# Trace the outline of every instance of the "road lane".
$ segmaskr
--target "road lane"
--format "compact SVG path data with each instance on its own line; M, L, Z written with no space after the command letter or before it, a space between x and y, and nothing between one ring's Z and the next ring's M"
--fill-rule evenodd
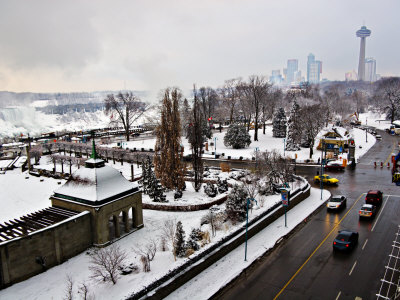
M398 141L397 137L385 136L382 141L378 142L360 161L355 170L348 169L344 172L328 172L341 181L338 187L327 187L334 194L342 194L348 197L348 209L337 212L327 212L323 209L312 218L308 223L289 239L283 243L270 255L261 259L257 266L240 278L232 283L214 298L220 299L272 299L279 294L279 299L334 299L338 297L342 299L354 299L358 297L365 299L374 299L380 285L380 279L383 275L384 268L394 235L400 222L399 216L400 206L399 188L391 182L391 171L385 166L380 169L380 161L384 162L389 160ZM359 231L359 245L350 253L332 253L332 243L336 234L327 235L333 228L335 232L344 228ZM384 202L378 212L379 216L372 220L359 220L358 211L364 202L365 193L371 189L381 189L384 193ZM319 168L315 167L304 167L297 170L311 181ZM374 169L374 161L378 161L378 167ZM319 247L311 257L310 256L317 247ZM325 243L320 243L326 236Z

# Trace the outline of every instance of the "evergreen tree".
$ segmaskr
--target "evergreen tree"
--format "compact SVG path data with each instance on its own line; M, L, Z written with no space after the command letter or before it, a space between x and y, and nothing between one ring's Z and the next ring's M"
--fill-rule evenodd
M228 197L226 204L226 209L227 217L231 220L235 222L241 222L245 220L246 216L246 209L248 194L247 190L242 186L236 185L234 185Z
M162 101L161 120L161 124L156 129L156 140L154 162L156 175L160 180L162 185L168 189L182 190L184 185L184 166L181 160L182 156L181 145L181 124L178 104L182 97L181 92L176 88L171 89L167 88L164 93L164 96Z
M196 251L200 249L198 242L202 240L203 233L200 229L196 228L193 228L190 234L189 239L187 243L187 247L188 249L192 249Z
M300 150L299 144L301 141L302 132L301 129L300 110L300 106L298 104L296 100L294 100L293 103L290 113L287 125L288 127L286 146L285 146L287 151L295 151Z
M286 137L286 117L284 109L282 107L278 109L274 116L273 121L273 137L284 138Z
M150 198L155 202L167 202L166 197L164 193L164 189L160 183L161 182L157 179L153 170L153 166L151 160L149 156L147 156L147 160L146 158L142 163L142 178L139 183L142 185L143 193L149 195Z
M183 229L183 227L181 221L178 221L176 227L176 231L174 241L174 247L176 256L181 257L185 257L187 247L185 241L185 232Z
M241 149L247 147L251 144L251 139L249 133L247 132L245 127L239 124L231 124L228 129L224 137L224 145L227 147L231 147L234 149Z
M147 160L146 158L142 163L142 177L140 181L139 182L142 186L143 192L144 194L148 194L149 182L149 180L151 176L152 168L152 164L149 156L147 156Z
M223 193L227 191L228 191L228 184L226 179L222 180L218 177L217 185L218 191L219 193Z
M167 202L166 197L164 193L164 189L160 182L156 177L154 172L151 167L151 163L148 163L149 167L147 170L148 177L147 182L148 180L147 189L147 194L148 194L150 198L152 198L154 202Z
M212 198L216 196L218 192L216 186L210 182L207 182L205 186L204 187L204 191L208 196Z

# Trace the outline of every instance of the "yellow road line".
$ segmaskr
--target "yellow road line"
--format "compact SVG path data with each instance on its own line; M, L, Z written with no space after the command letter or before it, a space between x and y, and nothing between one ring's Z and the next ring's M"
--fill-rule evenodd
M393 142L393 146L391 150L391 152L388 156L387 158L383 164L386 165L388 162L390 158L391 160L391 157L396 145L396 142Z
M333 228L323 240L312 253L302 265L295 273L274 298L274 300L278 298L287 287L308 262L316 252L324 243L327 239L333 232L344 219L353 208L363 195L362 193L355 202L342 218Z

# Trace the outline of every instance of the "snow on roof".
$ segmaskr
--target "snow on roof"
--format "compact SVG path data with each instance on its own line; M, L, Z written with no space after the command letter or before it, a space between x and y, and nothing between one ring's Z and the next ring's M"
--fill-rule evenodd
M335 131L335 132L341 136L342 137L338 139L344 138L348 139L352 137L351 136L347 130L346 128L333 126L333 127L324 128L321 132L321 136L325 136L327 133Z
M99 168L81 168L74 172L71 179L67 181L64 185L55 191L55 194L63 195L92 202L99 202L109 198L129 191L137 188L137 184L130 182L122 176L118 170L108 166L104 166Z
M392 124L400 126L400 120L396 120L392 122Z

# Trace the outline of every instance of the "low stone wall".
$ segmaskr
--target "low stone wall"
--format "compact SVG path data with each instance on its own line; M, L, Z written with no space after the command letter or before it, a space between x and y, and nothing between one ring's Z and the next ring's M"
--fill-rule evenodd
M162 299L209 267L230 252L245 242L245 226L234 232L220 241L185 263L143 289L127 298L128 299L138 299L142 298L151 299ZM249 222L248 233L248 237L252 237L285 213L281 203L277 203L272 207L262 214ZM311 187L305 179L301 179L304 183L302 187L294 191L290 197L290 204L287 209L289 210L305 199L310 196Z
M193 211L204 210L209 208L214 205L219 205L226 201L227 199L227 195L224 196L214 201L206 203L193 205L167 205L152 203L142 203L143 209L159 210L164 211Z
M47 269L59 264L80 253L92 245L91 226L91 217L88 211L80 214L43 229L33 232L25 236L0 243L0 288L4 288L17 282L24 280L47 270Z

